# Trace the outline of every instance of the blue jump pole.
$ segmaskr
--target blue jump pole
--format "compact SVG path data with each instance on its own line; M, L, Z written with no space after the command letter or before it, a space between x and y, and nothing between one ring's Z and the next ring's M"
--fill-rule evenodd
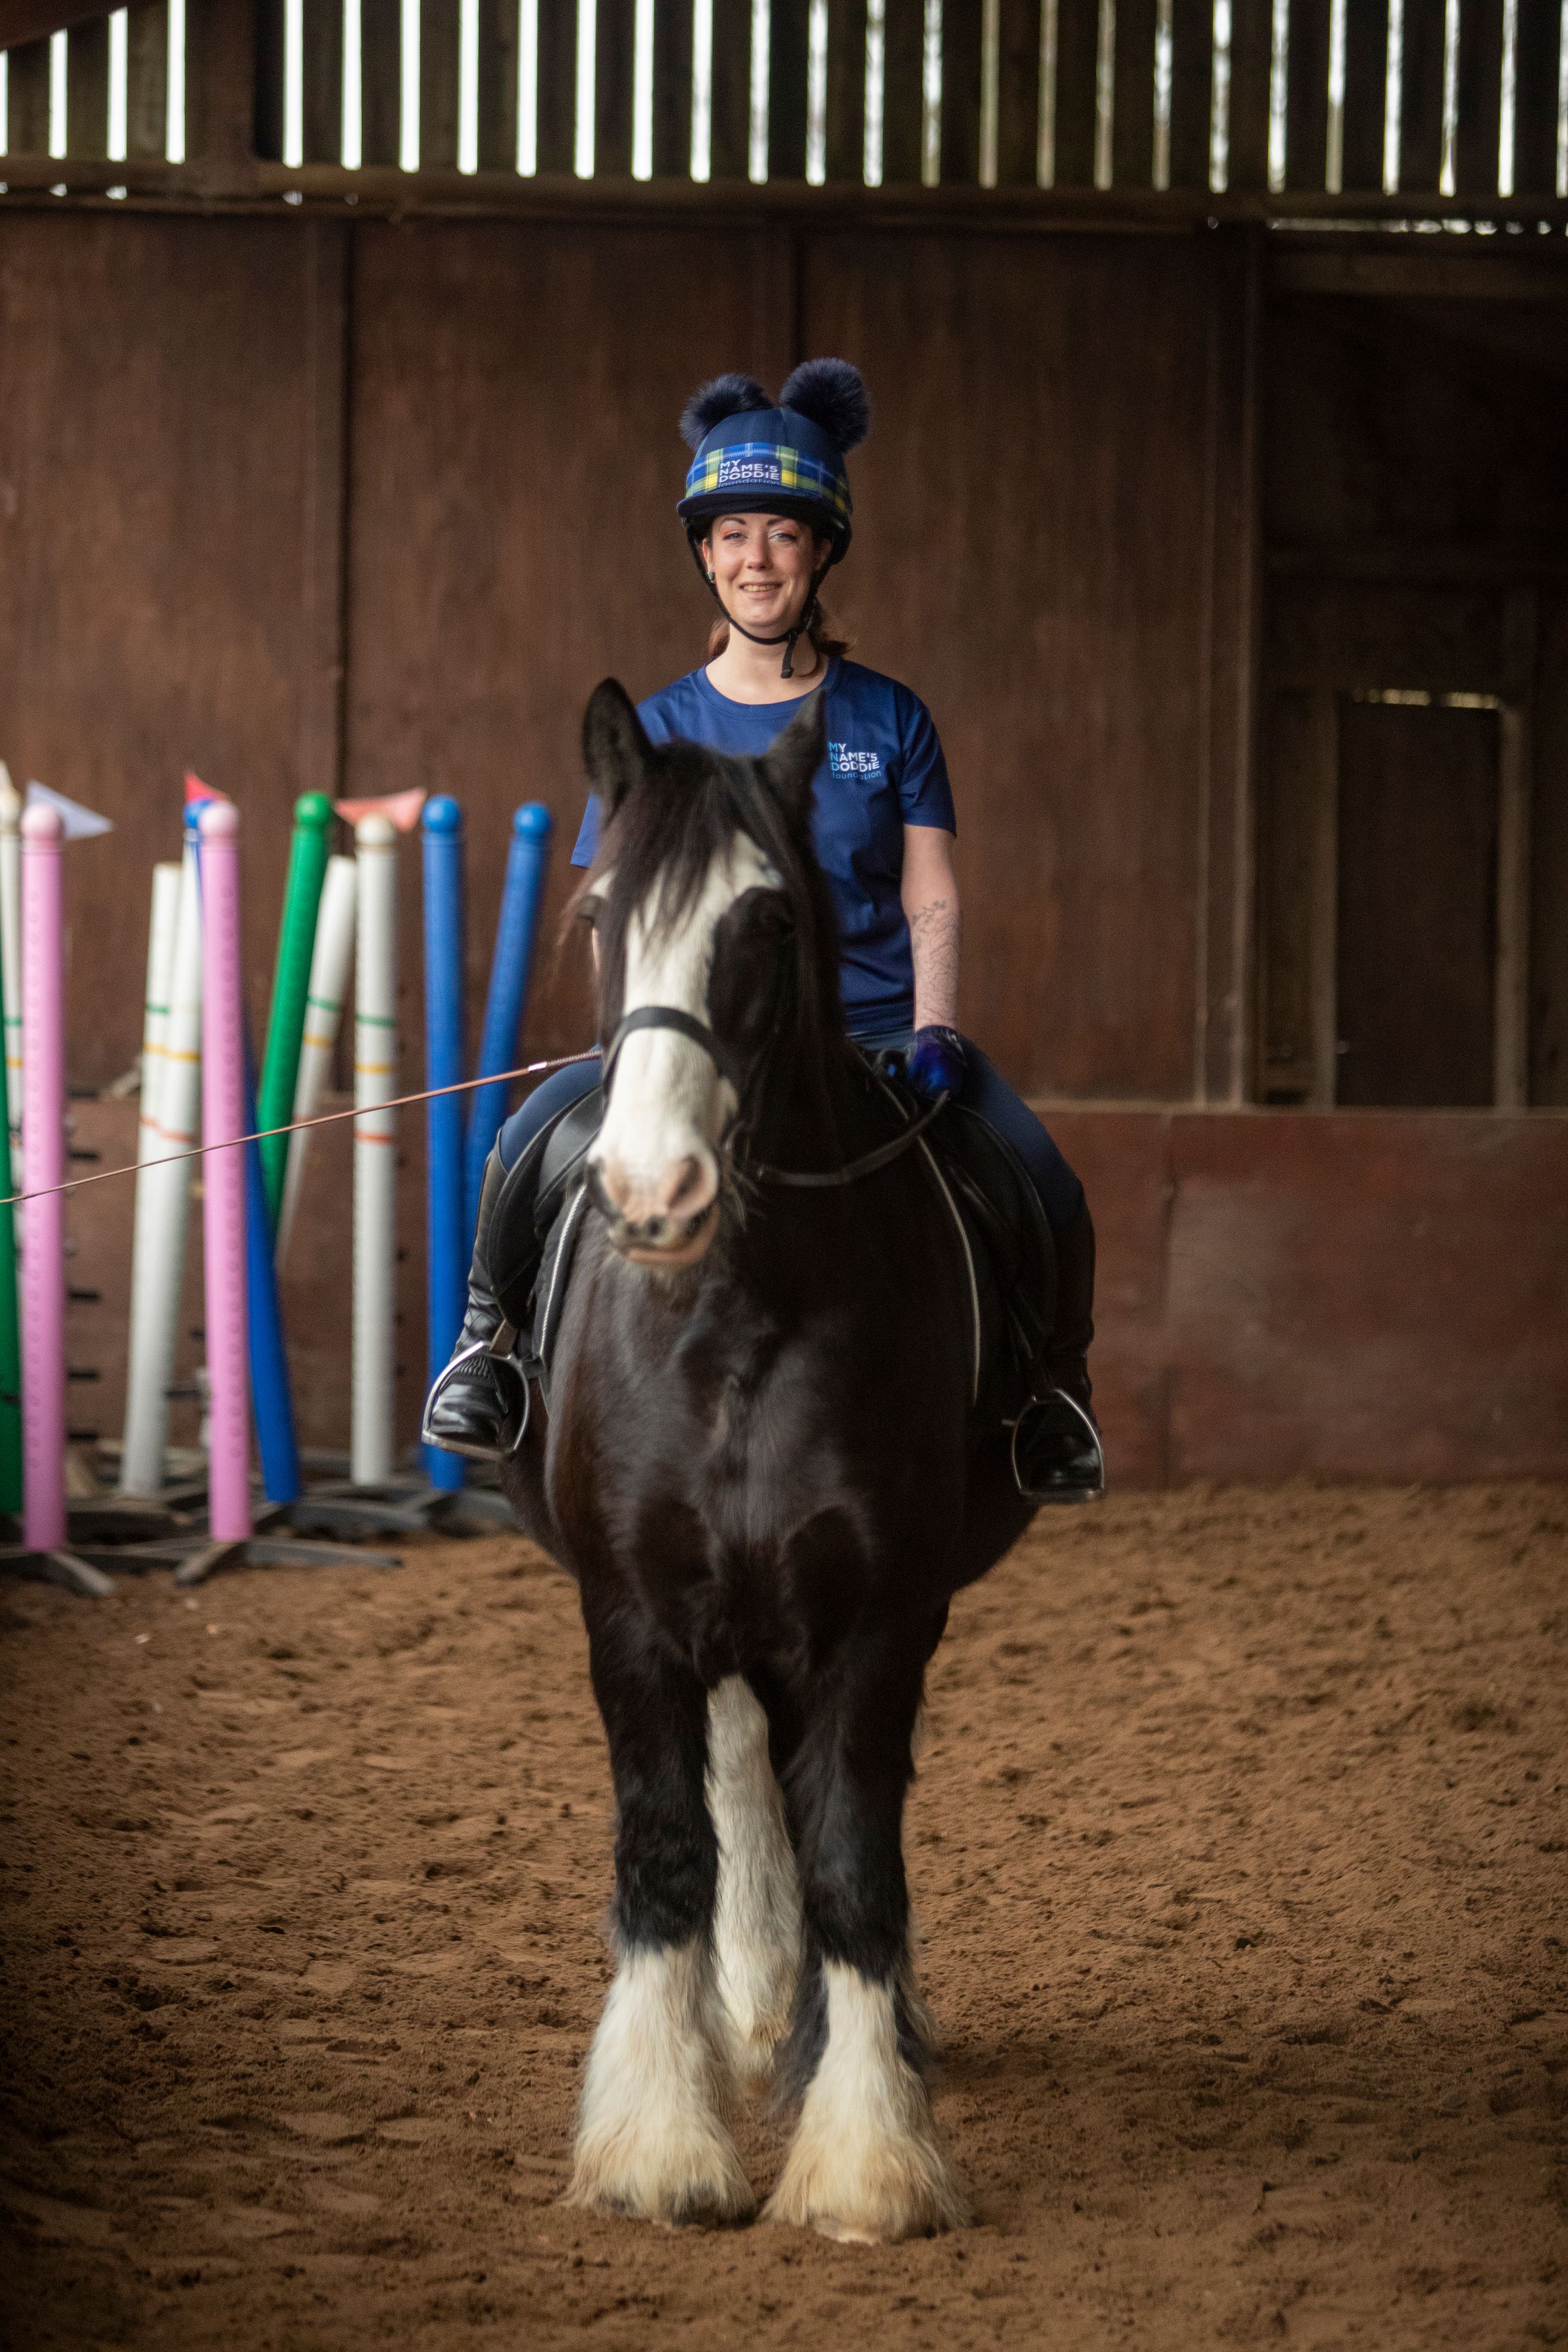
M253 1410L266 1496L274 1504L290 1503L300 1496L301 1482L289 1370L278 1290L271 1227L259 1145L252 1140L245 1149L248 1352ZM246 1132L254 1134L258 1127L256 1079L249 1038L246 1038Z
M456 799L442 795L426 802L422 818L426 1064L426 1087L459 1085L463 1077L465 1011L464 839L462 812ZM462 1097L451 1095L426 1104L427 1357L431 1381L450 1360L465 1309L472 1221L465 1217ZM425 1448L426 1465L431 1484L439 1490L457 1491L464 1486L464 1460L437 1447Z
M522 804L515 813L488 993L477 1077L483 1079L513 1066L527 997L528 979L552 825L548 808L538 803ZM465 1227L470 1240L476 1228L485 1164L506 1116L508 1089L504 1082L479 1087L473 1096L466 1150Z

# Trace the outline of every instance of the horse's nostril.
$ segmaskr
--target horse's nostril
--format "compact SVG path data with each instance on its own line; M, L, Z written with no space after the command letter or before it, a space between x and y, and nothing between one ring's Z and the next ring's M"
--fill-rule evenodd
M667 1198L666 1212L671 1217L691 1215L706 1206L712 1194L707 1170L696 1156L688 1156L680 1164L674 1189Z

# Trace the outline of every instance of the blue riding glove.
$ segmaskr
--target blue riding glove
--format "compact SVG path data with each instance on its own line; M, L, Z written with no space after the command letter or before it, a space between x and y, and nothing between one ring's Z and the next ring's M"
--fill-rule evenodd
M955 1099L962 1091L966 1078L967 1062L963 1040L953 1028L933 1024L921 1027L916 1033L905 1074L908 1084L920 1097L931 1101L944 1092Z

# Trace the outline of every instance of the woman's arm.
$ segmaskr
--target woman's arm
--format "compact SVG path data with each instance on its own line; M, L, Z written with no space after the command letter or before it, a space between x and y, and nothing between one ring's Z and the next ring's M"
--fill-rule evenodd
M960 905L952 856L954 835L942 828L906 824L900 895L910 934L914 978L916 1028L932 1025L957 1027L960 943Z

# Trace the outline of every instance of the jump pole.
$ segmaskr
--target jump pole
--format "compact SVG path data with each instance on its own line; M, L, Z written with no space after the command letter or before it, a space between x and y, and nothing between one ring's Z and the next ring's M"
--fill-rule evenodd
M374 814L355 826L357 888L353 1157L353 1328L351 1479L355 1486L383 1485L393 1475L395 1367L396 1192L397 1113L381 1108L396 1091L396 833L389 818Z
M166 1148L159 1111L167 1072L166 1050L182 875L180 865L159 863L153 869L141 1065L137 1153L139 1163L156 1157ZM157 1263L155 1192L147 1171L138 1173L133 1211L131 1328L133 1367L128 1374L128 1400L133 1378L136 1335L148 1327L150 1292Z
M209 1528L215 1543L245 1542L250 1535L245 1152L236 1140L246 1133L243 1007L240 962L239 814L231 803L206 803L200 817L203 964L202 1087L204 1162L205 1324L209 1389Z
M37 1187L59 1186L66 1178L62 824L58 810L44 805L24 813L21 824L21 866L25 1090L22 1149ZM37 1552L49 1554L64 1547L67 1530L64 1467L66 1419L64 1199L58 1195L30 1202L23 1269L25 1541Z
M23 1190L22 1123L24 1116L20 821L24 803L4 762L0 762L0 962L5 997L4 1047L7 1076L12 1191Z
M427 801L422 815L426 1083L429 1088L458 1085L463 1076L465 1011L464 845L462 811L455 799L442 795ZM470 1230L465 1222L462 1097L454 1094L426 1105L427 1363L432 1382L450 1358L465 1310ZM432 1486L453 1493L465 1484L462 1458L427 1445L425 1463Z
M328 860L317 919L291 1116L296 1121L317 1114L330 1081L353 956L355 922L356 864L353 858L334 856ZM307 1131L289 1136L284 1188L276 1239L276 1258L280 1266L287 1255L311 1137Z
M246 1250L248 1360L257 1437L265 1494L269 1504L293 1503L300 1493L301 1480L290 1384L260 1145L253 1141L245 1147ZM244 1132L254 1135L259 1123L246 1046Z
M174 1376L184 1275L191 1181L190 1161L145 1168L137 1177L127 1399L119 1489L123 1496L155 1496L163 1484L168 1422L168 1393ZM199 808L185 811L184 859L179 873L165 1026L153 1084L158 1151L174 1152L191 1148L200 1140L203 975L202 908L197 854Z
M308 793L297 799L265 1052L258 1091L258 1126L266 1130L285 1127L293 1111L319 910L335 817L331 799L320 793ZM281 1208L289 1153L289 1137L270 1133L259 1146L268 1231L275 1235Z
M0 1206L0 1513L16 1519L23 1510L23 1454L21 1409L22 1382L14 1210L9 1200ZM0 1139L9 1135L7 1076L5 1051L0 1048ZM0 974L0 1027L5 1008L3 978ZM9 1166L8 1150L2 1164Z
M477 1076L481 1079L511 1066L526 1001L531 964L552 826L550 812L542 803L521 804L515 812L488 992ZM470 1242L476 1229L485 1164L507 1113L508 1089L504 1083L480 1087L474 1094L469 1118L465 1164L465 1226Z

